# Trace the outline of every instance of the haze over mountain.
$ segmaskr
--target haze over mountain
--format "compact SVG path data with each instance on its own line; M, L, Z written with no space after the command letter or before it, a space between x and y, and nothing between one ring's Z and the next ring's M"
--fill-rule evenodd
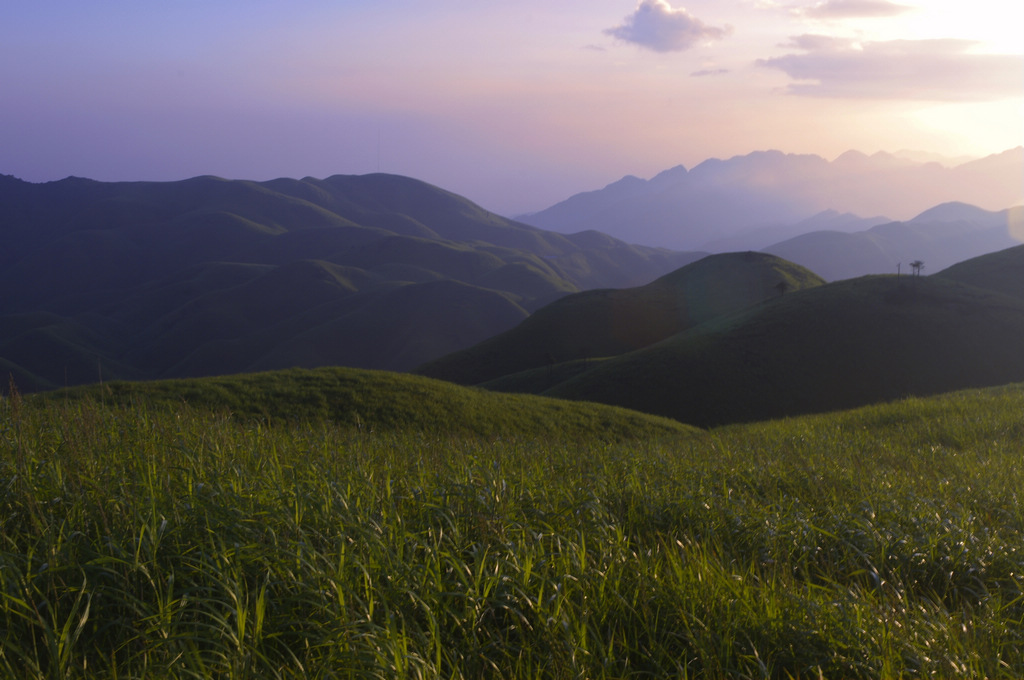
M762 249L807 267L830 281L870 274L909 272L909 263L916 260L924 262L929 271L938 271L965 259L1009 248L1024 240L1024 206L993 213L962 203L947 203L930 209L905 222L892 222L878 225L866 230L849 233L835 230L809 232Z
M123 378L135 379L232 373L296 366L340 365L401 370L473 344L509 328L546 303L584 288L629 286L647 282L701 256L629 245L594 231L565 236L517 223L487 212L464 198L411 178L380 174L266 182L231 181L209 176L168 183L104 183L75 178L39 185L0 175L0 368L13 374L23 390Z
M599 190L577 194L540 212L519 216L522 222L564 233L593 228L628 241L685 250L717 250L716 244L732 250L761 248L784 237L766 240L766 234L788 229L792 237L792 225L829 210L864 217L883 215L895 220L908 219L940 203L959 201L997 212L1024 202L1024 147L1017 148L949 168L933 162L922 163L882 152L871 156L851 150L830 162L819 156L763 151L723 160L710 159L689 170L681 165L663 172L646 181L629 175ZM850 218L842 230L860 230L872 225Z

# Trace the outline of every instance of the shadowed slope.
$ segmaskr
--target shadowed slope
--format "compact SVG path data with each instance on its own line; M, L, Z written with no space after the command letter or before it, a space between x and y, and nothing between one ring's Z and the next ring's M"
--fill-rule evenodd
M798 292L735 316L719 319L650 347L609 360L544 392L548 395L620 405L698 425L708 425L828 411L915 395L925 395L969 387L995 385L1024 380L1024 356L1019 339L1024 336L1024 300L935 278L864 277Z
M1016 297L1024 297L1024 244L961 262L935 274L934 278L945 279L992 290ZM1019 209L1018 213L1024 213L1024 209Z
M790 291L818 285L824 282L811 272L771 255L750 252L709 256L662 277L646 286L621 290L593 290L565 297L540 310L517 327L469 349L435 360L417 369L419 373L464 384L476 384L501 376L572 360L618 355L647 346L716 317L738 311Z

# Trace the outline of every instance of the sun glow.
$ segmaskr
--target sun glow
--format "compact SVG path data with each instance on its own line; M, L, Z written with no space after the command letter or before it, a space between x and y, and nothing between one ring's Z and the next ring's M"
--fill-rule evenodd
M912 116L923 129L936 135L937 148L945 148L946 153L981 156L1024 145L1024 101L1016 99L1007 101L978 103L947 103L917 110Z
M974 51L987 53L1018 54L1024 53L1024 42L1020 28L1024 23L1024 3L995 0L977 0L969 4L946 0L930 1L909 3L913 10L885 22L884 30L887 39L926 39L955 38L979 42Z

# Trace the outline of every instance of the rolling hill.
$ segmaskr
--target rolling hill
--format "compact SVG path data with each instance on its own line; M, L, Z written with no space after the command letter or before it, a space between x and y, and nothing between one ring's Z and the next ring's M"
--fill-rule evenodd
M422 374L463 384L477 384L506 375L575 360L618 355L645 347L717 317L739 311L785 293L822 284L823 280L811 272L771 255L748 252L709 256L666 275L645 286L618 290L592 290L565 297L539 310L514 328L468 349L434 360L416 370Z
M875 276L843 281L793 293L733 316L718 319L644 349L600 362L541 392L545 395L619 405L703 426L836 410L914 395L928 395L969 387L999 385L1024 379L1024 354L1019 350L1024 331L1024 300L938 277Z
M76 177L39 185L0 175L0 360L25 391L104 380L179 377L328 364L402 370L476 343L515 325L534 310L562 296L589 288L643 284L701 255L633 246L592 231L572 235L556 234L499 217L458 196L410 178L379 174L251 182L202 176L179 182L97 182Z
M240 375L141 382L118 382L69 388L41 395L46 400L57 403L98 400L110 405L186 406L197 412L228 413L232 418L294 425L328 420L334 424L382 434L411 431L444 436L502 437L542 440L581 437L609 440L652 438L696 432L676 421L598 404L584 404L527 395L499 394L406 374L346 368L327 367L310 370L296 369Z
M935 394L963 388L1001 385L1024 379L1024 354L1018 350L1024 329L1024 245L963 262L933 276L871 276L820 285L808 279L806 287L712 316L644 347L604 357L574 355L553 362L543 343L554 349L567 338L607 342L608 305L595 303L602 291L573 295L539 312L515 329L468 350L427 364L420 371L498 391L527 393L612 404L706 426L830 411L912 396ZM752 257L763 263L782 262L759 253L708 257L664 278L660 282L690 278L704 265L730 263L732 268ZM570 304L594 313L591 317L559 315L574 322L561 327L546 318L546 310ZM619 329L644 329L644 318L633 310ZM520 370L489 370L488 363ZM658 282L634 292L656 289ZM549 359L538 363L542 351Z
M1024 245L1023 245L965 260L945 269L932 276L939 278L996 291L1019 298L1024 297Z

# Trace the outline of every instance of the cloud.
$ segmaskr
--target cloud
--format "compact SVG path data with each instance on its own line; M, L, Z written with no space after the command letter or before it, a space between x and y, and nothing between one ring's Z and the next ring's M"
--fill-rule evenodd
M810 7L796 9L793 13L815 19L879 18L895 16L914 10L913 7L898 4L884 0L827 0Z
M815 34L805 34L798 36L794 36L790 38L790 42L782 45L784 47L814 52L835 51L855 46L855 43L851 40Z
M706 40L720 40L731 34L732 28L728 26L720 28L707 25L683 9L675 9L665 0L641 0L635 12L625 18L621 25L605 30L605 34L658 52L683 51L690 49L700 42Z
M701 77L721 75L727 74L731 71L728 69L721 68L717 69L704 69L693 72L690 75L693 77Z
M953 39L903 40L858 43L852 40L816 35L795 36L785 47L802 50L803 54L791 54L757 61L757 65L780 70L798 82L788 85L787 92L798 95L841 98L940 101L990 101L1024 96L1024 55L986 54L969 52L977 43L973 41Z

